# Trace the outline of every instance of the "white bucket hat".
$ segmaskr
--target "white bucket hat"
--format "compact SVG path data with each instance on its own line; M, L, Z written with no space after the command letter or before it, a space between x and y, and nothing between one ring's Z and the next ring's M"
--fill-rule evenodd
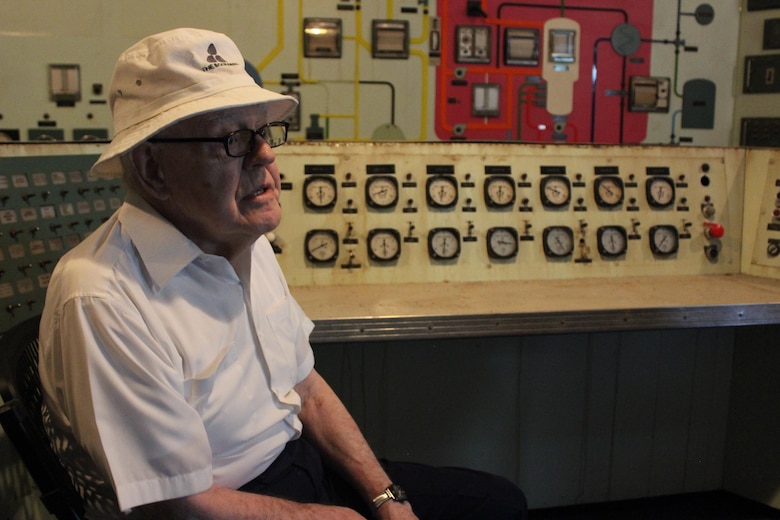
M179 121L198 114L227 108L260 104L266 105L268 122L282 120L296 107L297 99L259 87L245 70L244 60L235 43L224 34L199 29L181 28L153 35L143 39L122 53L116 63L109 89L109 100L114 123L114 137L92 168L92 174L101 177L119 177L123 171L118 157L163 129Z

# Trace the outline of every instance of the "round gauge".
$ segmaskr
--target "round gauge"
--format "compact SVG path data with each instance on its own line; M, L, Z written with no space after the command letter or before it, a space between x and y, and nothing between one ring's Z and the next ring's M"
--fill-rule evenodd
M512 177L501 175L494 175L487 178L484 185L484 192L485 202L488 207L499 208L505 208L513 205L515 201L515 186Z
M382 262L386 262L395 260L400 256L401 248L401 239L400 234L396 229L382 228L369 230L367 237L369 257L373 260Z
M624 186L623 181L620 177L614 176L597 177L594 183L594 193L596 204L600 207L613 208L622 204L624 197Z
M600 254L605 257L616 257L626 254L628 241L626 229L621 226L604 226L597 229L598 250Z
M541 199L543 206L556 208L564 206L570 202L571 194L571 184L567 177L559 175L553 175L542 178L540 185L540 189Z
M668 177L655 176L647 179L646 184L646 194L649 205L656 208L664 208L673 204L675 199L675 188L672 179Z
M451 175L435 175L428 178L426 184L426 195L428 204L432 207L439 208L448 208L453 206L457 203L458 195L457 179Z
M337 187L336 180L332 176L318 175L313 175L304 179L304 188L303 192L304 200L304 204L308 207L316 209L328 209L335 205L337 198Z
M668 256L676 253L679 246L679 235L677 230L674 226L668 225L658 225L650 227L649 231L651 252L656 255L661 256Z
M543 234L543 246L545 255L552 258L559 258L568 256L572 253L574 246L574 238L572 229L566 226L551 226L544 229Z
M339 250L339 242L337 233L335 231L326 229L315 229L307 232L305 238L305 255L308 260L315 263L326 263L334 261L337 258Z
M454 228L434 228L429 232L428 239L428 248L430 257L436 259L445 260L457 258L460 253L460 234L458 230Z
M398 201L398 182L396 178L392 176L381 175L369 177L366 183L365 191L366 199L368 206L375 208L385 208L394 207Z
M487 235L487 245L489 257L497 259L504 259L516 256L518 252L518 234L515 228L507 227L493 227L488 230Z

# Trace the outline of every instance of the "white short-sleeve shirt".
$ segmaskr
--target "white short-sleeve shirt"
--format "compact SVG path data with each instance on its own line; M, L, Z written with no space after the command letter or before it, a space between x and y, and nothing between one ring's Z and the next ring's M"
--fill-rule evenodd
M112 483L121 509L201 492L213 484L236 489L264 471L290 440L299 436L303 427L297 417L301 402L293 387L310 373L315 363L308 338L313 326L291 295L268 240L263 236L251 248L248 272L239 277L226 258L206 254L141 200L132 197L102 226L62 258L52 274L41 323L40 368L43 390L55 426L85 449L100 472Z

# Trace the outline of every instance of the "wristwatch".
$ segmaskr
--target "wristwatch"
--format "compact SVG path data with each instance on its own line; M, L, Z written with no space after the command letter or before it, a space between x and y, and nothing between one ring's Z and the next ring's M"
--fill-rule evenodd
M372 501L375 510L378 510L382 505L391 500L402 503L407 501L407 496L405 491L399 486L395 484L392 484L385 489L383 493L374 498Z

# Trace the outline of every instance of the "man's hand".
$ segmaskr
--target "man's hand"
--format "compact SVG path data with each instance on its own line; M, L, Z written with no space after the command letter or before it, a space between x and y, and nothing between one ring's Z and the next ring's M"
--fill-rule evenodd
M399 503L401 502L390 501L381 506L375 513L375 517L379 520L418 520L418 517L415 515L409 502Z
M302 407L299 417L304 425L303 435L313 443L325 460L351 482L358 491L368 500L376 496L392 482L384 470L351 416L337 396L315 369L295 389L302 399ZM408 503L390 501L379 508L374 516L381 520L408 520L417 519Z

